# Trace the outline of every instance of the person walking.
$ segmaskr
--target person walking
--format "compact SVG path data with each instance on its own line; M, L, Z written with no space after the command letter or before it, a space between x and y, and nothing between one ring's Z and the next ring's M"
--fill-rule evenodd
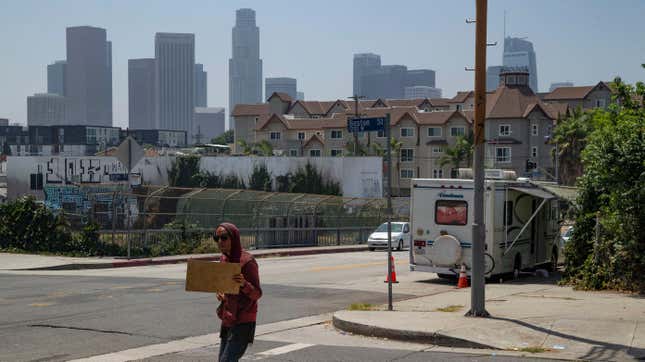
M218 243L221 254L220 262L227 263L241 263L241 273L234 276L233 280L241 285L239 294L229 294L217 293L217 299L221 302L216 313L221 320L219 362L230 362L237 361L244 355L249 343L253 343L256 323L258 301L262 295L262 290L260 286L258 265L253 256L241 248L240 233L237 227L230 223L222 223L216 229L214 239Z

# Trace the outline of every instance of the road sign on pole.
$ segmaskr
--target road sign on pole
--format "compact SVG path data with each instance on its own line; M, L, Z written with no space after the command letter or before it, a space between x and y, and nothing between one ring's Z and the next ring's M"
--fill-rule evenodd
M372 117L370 118L356 118L348 120L347 130L351 133L358 132L381 131L385 130L386 117Z

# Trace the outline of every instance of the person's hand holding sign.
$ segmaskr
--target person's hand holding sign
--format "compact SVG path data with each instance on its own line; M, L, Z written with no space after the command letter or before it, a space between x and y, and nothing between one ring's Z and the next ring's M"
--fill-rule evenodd
M242 288L244 287L246 283L246 279L245 279L243 274L238 274L233 276L233 280L237 283L240 284L240 288Z

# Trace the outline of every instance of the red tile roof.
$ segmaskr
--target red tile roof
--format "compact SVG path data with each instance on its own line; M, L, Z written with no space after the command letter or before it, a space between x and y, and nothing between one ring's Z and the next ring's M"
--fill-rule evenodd
M591 86L560 87L555 89L549 93L544 96L544 100L581 100L587 97L591 91L597 88L610 88L603 82L599 82L598 84Z
M243 116L257 116L266 114L270 113L270 105L265 103L261 104L237 104L234 108L233 113L232 111L232 116L236 117Z
M459 91L456 96L449 100L448 103L462 103L466 101L470 96L474 96L474 91Z

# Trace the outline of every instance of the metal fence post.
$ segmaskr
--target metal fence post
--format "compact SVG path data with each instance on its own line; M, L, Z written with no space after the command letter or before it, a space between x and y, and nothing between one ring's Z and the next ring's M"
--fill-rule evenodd
M116 192L117 191L113 192L113 196L111 205L112 207L112 243L114 246L115 242L116 220L117 215L116 208Z
M337 225L337 231L336 235L337 241L337 245L340 246L341 244L341 232L339 227Z

